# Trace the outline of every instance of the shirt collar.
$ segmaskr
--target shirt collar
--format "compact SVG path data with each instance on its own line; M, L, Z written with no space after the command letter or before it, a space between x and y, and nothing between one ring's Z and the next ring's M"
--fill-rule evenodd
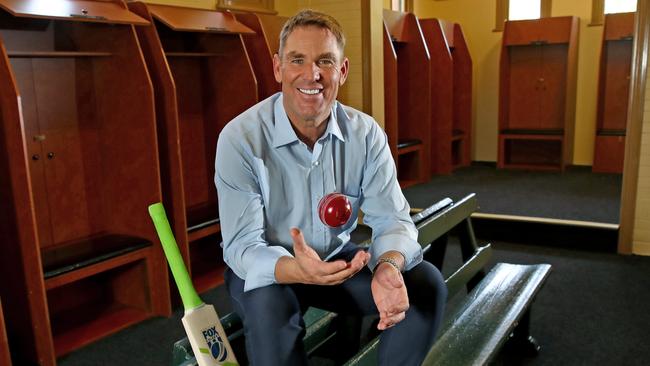
M275 127L273 139L273 146L277 148L294 142L299 140L294 130L283 106L283 98L281 93L274 103L274 111ZM343 123L347 122L348 117L339 102L335 100L330 116L326 130L322 138L323 138L329 134L333 135L343 142L345 142L343 135L338 122L340 119Z

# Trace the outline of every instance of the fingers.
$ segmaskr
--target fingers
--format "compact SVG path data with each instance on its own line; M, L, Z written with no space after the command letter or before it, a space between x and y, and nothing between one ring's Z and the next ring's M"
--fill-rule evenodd
M294 247L294 251L305 251L307 247L308 247L306 243L303 235L301 231L297 228L292 228L291 227L290 232L293 242Z
M367 252L363 250L359 250L352 259L349 263L350 266L358 268L359 270L365 266L368 262L370 259L370 254Z
M380 320L377 326L378 330L384 330L391 327L395 325L404 319L405 319L405 312L401 312L390 316L384 317L380 317Z

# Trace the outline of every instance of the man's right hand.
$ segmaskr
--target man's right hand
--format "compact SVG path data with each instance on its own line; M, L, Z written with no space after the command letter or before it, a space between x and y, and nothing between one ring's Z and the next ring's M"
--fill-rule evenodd
M362 250L358 251L350 262L339 260L328 262L321 260L317 253L306 243L303 235L300 230L296 228L291 228L291 234L293 241L294 257L283 257L278 260L275 271L276 280L280 283L298 283L322 285L334 285L339 284L351 277L364 267L368 262L370 258L370 254Z

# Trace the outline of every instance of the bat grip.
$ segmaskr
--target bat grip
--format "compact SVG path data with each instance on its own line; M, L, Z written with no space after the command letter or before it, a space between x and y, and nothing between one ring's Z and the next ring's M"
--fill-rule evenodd
M148 209L156 230L159 237L173 276L177 285L185 310L195 309L203 304L203 302L198 295L193 285L179 250L163 206L161 202L150 205Z

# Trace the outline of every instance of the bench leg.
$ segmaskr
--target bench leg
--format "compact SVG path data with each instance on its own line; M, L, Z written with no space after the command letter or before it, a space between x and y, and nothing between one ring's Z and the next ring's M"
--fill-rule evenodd
M470 216L456 226L455 229L459 239L463 263L467 262L474 254L478 248L478 245L475 236ZM470 291L485 277L486 273L484 270L480 270L473 278L467 282L467 291Z
M530 335L530 317L531 309L529 308L522 317L519 323L514 330L505 346L505 352L524 358L537 356L541 347L534 337Z

